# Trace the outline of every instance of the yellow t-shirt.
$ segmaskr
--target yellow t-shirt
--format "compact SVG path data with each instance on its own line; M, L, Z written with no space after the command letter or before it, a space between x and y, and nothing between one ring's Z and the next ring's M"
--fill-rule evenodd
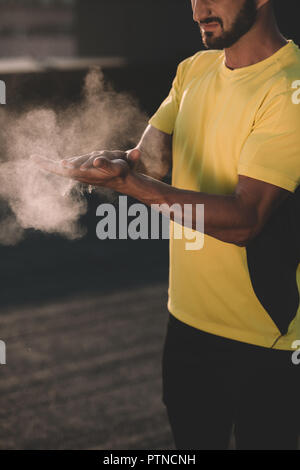
M297 240L285 238L298 227L292 214L300 216L300 207L295 201L296 189L300 183L300 103L299 81L300 77L300 51L293 41L289 42L270 57L253 65L233 70L226 67L224 59L224 51L201 51L180 63L170 93L149 122L154 127L173 136L173 162L172 185L179 188L221 195L232 194L237 184L239 174L261 180L283 188L291 192L291 205L273 223L249 249L220 241L205 234L203 249L196 251L186 250L186 240L170 238L169 311L177 318L188 325L213 334L252 344L279 349L293 349L292 343L300 338L300 317L299 298L300 284L299 251L295 255Z

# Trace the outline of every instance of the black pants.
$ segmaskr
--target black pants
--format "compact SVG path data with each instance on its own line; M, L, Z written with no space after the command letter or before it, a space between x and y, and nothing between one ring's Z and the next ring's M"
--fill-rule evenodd
M184 324L170 314L162 361L163 389L163 401L166 406L176 448L188 450L227 449L233 425L237 449L267 450L274 449L297 449L297 443L299 426L300 388L300 365L294 365L291 359L292 353L288 351L282 351L255 346L209 334Z

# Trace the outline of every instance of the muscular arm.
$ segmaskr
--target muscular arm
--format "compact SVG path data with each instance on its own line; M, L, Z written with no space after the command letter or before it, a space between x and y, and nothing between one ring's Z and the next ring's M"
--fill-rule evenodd
M234 192L230 195L216 195L179 189L159 181L167 172L171 163L171 136L148 126L136 148L127 152L113 151L95 152L91 154L66 160L63 164L39 158L39 164L49 171L78 180L83 183L108 187L119 192L129 195L150 206L151 204L172 206L177 204L177 212L170 214L173 219L180 220L185 204L191 205L193 211L185 212L184 225L197 230L196 204L204 204L204 229L205 233L222 241L242 246L247 245L251 239L259 233L273 212L287 196L289 192L283 189L256 179L240 176Z
M259 233L273 212L287 196L289 192L276 186L254 179L243 176L239 176L237 187L232 195L213 195L204 193L178 189L144 175L130 172L118 189L148 205L155 204L166 204L170 206L177 203L183 212L184 203L193 205L193 211L186 216L183 224L196 230L196 204L204 204L204 219L205 233L222 241L235 244L239 246L244 246ZM172 219L180 217L180 213L174 215L170 214Z

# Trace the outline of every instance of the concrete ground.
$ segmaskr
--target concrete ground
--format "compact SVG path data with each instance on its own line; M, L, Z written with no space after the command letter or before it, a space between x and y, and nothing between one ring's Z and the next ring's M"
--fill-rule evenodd
M112 293L90 294L75 294L57 301L17 307L8 306L1 311L1 339L6 342L7 364L0 366L0 449L171 449L173 444L165 410L161 400L161 374L160 363L167 318L166 303L167 286L164 282Z

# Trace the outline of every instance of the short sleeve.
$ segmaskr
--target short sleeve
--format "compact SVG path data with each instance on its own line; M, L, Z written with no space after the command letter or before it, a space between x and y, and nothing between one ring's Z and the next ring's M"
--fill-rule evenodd
M166 99L162 103L156 112L151 118L149 122L152 126L168 134L172 134L174 129L176 119L179 108L180 100L180 95L182 79L182 74L183 62L177 66L177 72L172 84L172 87Z
M261 107L258 112L251 132L244 145L240 157L238 167L238 174L264 181L292 192L299 186L300 182L300 104L295 104L292 99L292 90L283 92L266 101Z

